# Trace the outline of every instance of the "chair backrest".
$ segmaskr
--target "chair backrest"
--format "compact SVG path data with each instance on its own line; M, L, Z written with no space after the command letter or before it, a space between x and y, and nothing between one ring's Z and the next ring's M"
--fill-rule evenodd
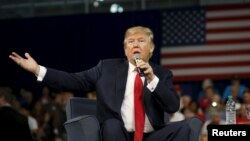
M96 100L80 97L74 97L70 98L67 102L66 107L66 114L67 120L69 120L76 117L84 115L92 115L96 116Z
M101 141L100 126L98 121L96 117L96 100L80 97L72 97L67 101L66 106L66 114L67 120L64 124L67 134L67 140L70 141Z

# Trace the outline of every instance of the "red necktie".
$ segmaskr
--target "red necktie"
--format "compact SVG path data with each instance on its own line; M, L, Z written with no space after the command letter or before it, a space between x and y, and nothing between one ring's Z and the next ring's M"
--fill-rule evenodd
M144 126L145 120L145 115L143 103L143 98L142 94L143 90L143 84L141 79L138 73L137 73L135 78L134 89L134 98L135 120L135 126L134 141L142 141L143 137Z

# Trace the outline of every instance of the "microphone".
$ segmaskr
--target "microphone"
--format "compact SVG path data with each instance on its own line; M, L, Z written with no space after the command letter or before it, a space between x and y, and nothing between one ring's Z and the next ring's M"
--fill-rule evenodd
M140 68L136 66L137 70L137 71L141 77L144 76L145 76L143 69ZM139 54L134 54L133 59L135 62L136 63L138 63L136 62L140 60L140 58Z

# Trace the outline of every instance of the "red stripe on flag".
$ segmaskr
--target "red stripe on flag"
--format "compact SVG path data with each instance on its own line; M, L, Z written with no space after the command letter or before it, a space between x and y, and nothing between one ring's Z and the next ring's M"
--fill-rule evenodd
M236 32L245 32L250 31L250 26L248 27L241 27L227 28L212 29L207 29L206 33L207 31L207 34L212 33L221 33Z
M245 55L249 54L250 57L250 46L249 49L235 50L222 51L218 51L214 50L216 51L198 52L182 53L171 53L161 54L161 57L164 58L177 58L194 57L201 57L212 56L210 57L215 56L228 56L233 54L234 55Z
M231 5L227 5L213 6L208 6L206 9L209 11L218 11L233 10L239 10L246 9L250 9L250 3L244 3L246 4L242 4L234 5L236 4Z
M226 21L239 21L250 20L250 15L247 15L243 16L238 16L224 17L218 17L214 18L216 17L211 18L207 18L207 22L211 22L209 23L213 22Z

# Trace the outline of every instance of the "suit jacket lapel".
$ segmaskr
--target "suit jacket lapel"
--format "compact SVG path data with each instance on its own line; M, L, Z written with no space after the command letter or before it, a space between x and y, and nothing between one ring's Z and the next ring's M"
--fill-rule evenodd
M152 98L151 97L151 92L147 87L148 84L146 78L144 81L143 95L144 105L145 106L147 107L147 103L148 99ZM154 64L153 64L150 62L149 62L154 72L155 74L155 71Z
M121 109L122 102L124 97L126 86L128 71L128 62L127 60L123 60L123 63L122 63L117 66L117 70L115 76L116 82L116 86L115 90L116 89L117 105L118 108Z

